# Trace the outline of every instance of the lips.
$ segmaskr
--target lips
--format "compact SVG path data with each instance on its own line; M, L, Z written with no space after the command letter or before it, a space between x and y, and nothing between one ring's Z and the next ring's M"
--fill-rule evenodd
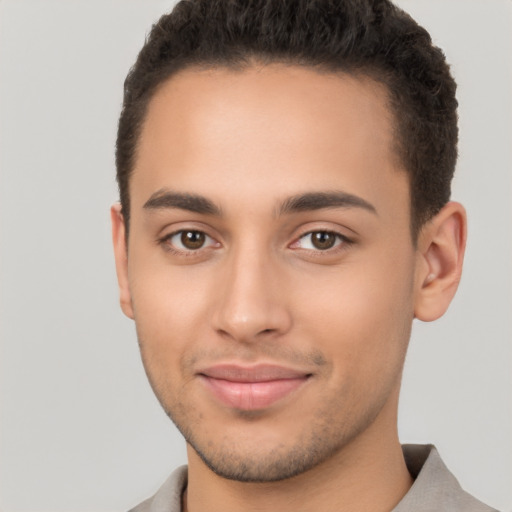
M307 382L311 375L307 373L293 369L274 365L260 365L249 367L227 364L214 366L200 371L198 375L215 398L228 407L246 411L265 409L294 392Z

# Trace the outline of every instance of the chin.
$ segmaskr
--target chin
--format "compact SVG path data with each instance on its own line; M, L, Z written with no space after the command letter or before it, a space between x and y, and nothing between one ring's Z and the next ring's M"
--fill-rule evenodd
M173 420L185 438L189 446L206 466L213 472L223 478L240 482L267 483L285 480L307 472L331 459L345 448L373 419L367 417L360 423L350 426L354 428L344 429L342 424L326 421L325 416L319 415L302 426L301 430L289 429L278 434L271 424L256 426L255 423L238 426L236 430L224 428L219 436L212 436L213 431L201 428L184 428L180 423Z
M332 454L328 453L321 454L317 451L306 452L304 448L297 448L285 451L277 449L271 450L266 454L250 455L237 453L232 450L223 450L216 453L205 453L190 444L200 458L209 469L222 478L242 482L267 483L285 480L306 472L320 464Z

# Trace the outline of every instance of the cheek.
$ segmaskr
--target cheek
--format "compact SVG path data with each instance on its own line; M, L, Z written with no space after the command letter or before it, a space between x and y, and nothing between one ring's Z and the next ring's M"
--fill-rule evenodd
M317 344L322 344L318 348L337 365L337 371L341 374L351 374L355 380L370 381L381 375L385 378L398 371L402 364L409 338L413 315L412 299L413 295L413 267L408 257L401 261L391 257L357 267L348 265L344 268L339 268L324 280L316 280L315 287L307 286L296 295L303 304L299 316L301 325L307 332L307 337Z
M195 286L196 281L180 269L159 265L137 265L137 259L133 257L132 277L130 287L137 331L145 366L152 366L146 369L152 372L167 372L169 368L177 368L184 353L194 348L200 339L204 338L204 320L207 316L207 297L209 296L207 283L203 281L202 286Z

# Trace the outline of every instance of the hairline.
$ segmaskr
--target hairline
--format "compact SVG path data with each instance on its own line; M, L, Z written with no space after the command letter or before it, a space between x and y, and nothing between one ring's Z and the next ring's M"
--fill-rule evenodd
M152 86L146 89L136 101L140 109L139 120L135 130L135 140L133 153L133 160L126 174L128 212L124 211L123 201L121 201L122 213L125 219L127 239L129 232L129 223L131 204L130 195L131 178L136 166L141 138L151 102L162 88L166 86L175 76L188 71L204 71L225 70L237 73L242 73L254 68L276 65L308 69L321 75L342 76L379 85L383 89L385 102L384 106L389 115L389 123L392 134L391 153L396 160L396 171L405 173L408 181L409 201L410 232L412 241L415 246L421 229L434 215L418 220L413 203L414 198L413 189L412 171L408 168L403 155L405 149L402 145L400 131L401 125L398 119L398 113L393 101L392 91L386 70L381 70L375 65L370 64L356 65L349 61L340 63L330 62L321 63L298 57L286 55L270 55L253 52L249 54L225 57L215 61L210 59L186 60L175 62L158 70Z

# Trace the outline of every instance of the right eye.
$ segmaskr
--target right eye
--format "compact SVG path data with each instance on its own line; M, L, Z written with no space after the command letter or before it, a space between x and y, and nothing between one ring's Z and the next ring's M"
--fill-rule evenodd
M208 247L213 247L218 244L215 240L201 231L197 230L189 230L186 229L177 231L166 236L161 240L161 243L168 248L174 251L183 253L192 252Z

